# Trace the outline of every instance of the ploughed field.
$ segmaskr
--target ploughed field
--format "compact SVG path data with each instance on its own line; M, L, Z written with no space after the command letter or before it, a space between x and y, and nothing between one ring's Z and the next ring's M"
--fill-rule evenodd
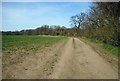
M24 61L28 58L29 58L30 61L31 60L35 60L34 56L38 56L34 54L38 54L39 51L39 56L41 52L41 58L43 58L44 52L45 52L49 49L54 49L50 47L56 44L58 45L59 42L61 42L67 38L65 37L60 37L54 36L56 37L50 36L2 36L2 53L3 55L2 62L3 68L2 66L3 72L3 78L16 78L14 77L19 76L20 72L19 72L15 74L13 74L19 70L18 68L22 69L20 70L21 72L27 69L25 69L26 68L29 67L29 64L27 67L26 61ZM24 65L20 65L23 63L24 64L25 62L25 67L23 69ZM32 58L30 58L29 57L33 57ZM42 63L39 64L42 65ZM51 58L50 56L49 58ZM39 57L38 59L40 59ZM43 63L45 63L44 61ZM38 71L37 69L36 71Z

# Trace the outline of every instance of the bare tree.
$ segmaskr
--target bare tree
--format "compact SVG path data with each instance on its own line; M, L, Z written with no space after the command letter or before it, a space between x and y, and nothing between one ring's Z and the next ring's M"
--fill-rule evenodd
M76 14L78 15L73 16L70 18L70 22L73 27L76 27L74 28L77 33L77 35L80 35L80 29L82 28L81 25L84 20L85 20L86 16L86 14L84 13L79 13L81 14Z

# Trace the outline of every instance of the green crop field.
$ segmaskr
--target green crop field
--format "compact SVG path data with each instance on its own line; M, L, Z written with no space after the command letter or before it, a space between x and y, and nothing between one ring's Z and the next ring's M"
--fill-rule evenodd
M64 37L58 37L44 36L2 36L2 49L4 50L9 48L13 48L17 47L17 48L25 46L37 45L41 46L39 45L50 44L61 41L62 40L66 38Z

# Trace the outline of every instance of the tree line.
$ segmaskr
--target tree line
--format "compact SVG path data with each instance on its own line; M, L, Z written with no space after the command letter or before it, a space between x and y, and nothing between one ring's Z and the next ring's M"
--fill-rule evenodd
M57 35L62 36L72 36L72 28L68 28L64 26L54 25L48 26L50 25L42 25L42 26L35 29L30 29L18 31L2 31L2 35L50 35L57 36L55 35L59 36Z
M88 13L82 13L75 15L70 18L71 25L73 26L75 32L77 32L77 36L84 36L89 38L93 38L101 41L105 43L108 43L116 46L120 46L120 19L119 21L120 15L120 6L119 8L120 3L116 2L94 2L90 7L90 9Z

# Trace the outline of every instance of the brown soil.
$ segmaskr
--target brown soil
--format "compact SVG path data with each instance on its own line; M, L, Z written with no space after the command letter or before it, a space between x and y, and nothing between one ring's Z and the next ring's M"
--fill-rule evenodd
M57 79L118 79L118 73L113 67L110 63L103 58L94 50L88 45L76 38L69 38L69 39L66 43L66 41L59 43L55 44L51 46L46 47L42 50L37 51L36 53L27 55L28 56L19 56L19 54L17 54L9 57L11 57L14 61L18 63L9 64L11 60L7 56L7 59L3 54L3 77L4 79L8 78L17 79L50 79L48 78ZM19 57L19 59L17 59L15 58ZM22 58L19 62L18 60ZM5 60L6 58L7 60L7 61ZM25 57L23 58L21 57Z

